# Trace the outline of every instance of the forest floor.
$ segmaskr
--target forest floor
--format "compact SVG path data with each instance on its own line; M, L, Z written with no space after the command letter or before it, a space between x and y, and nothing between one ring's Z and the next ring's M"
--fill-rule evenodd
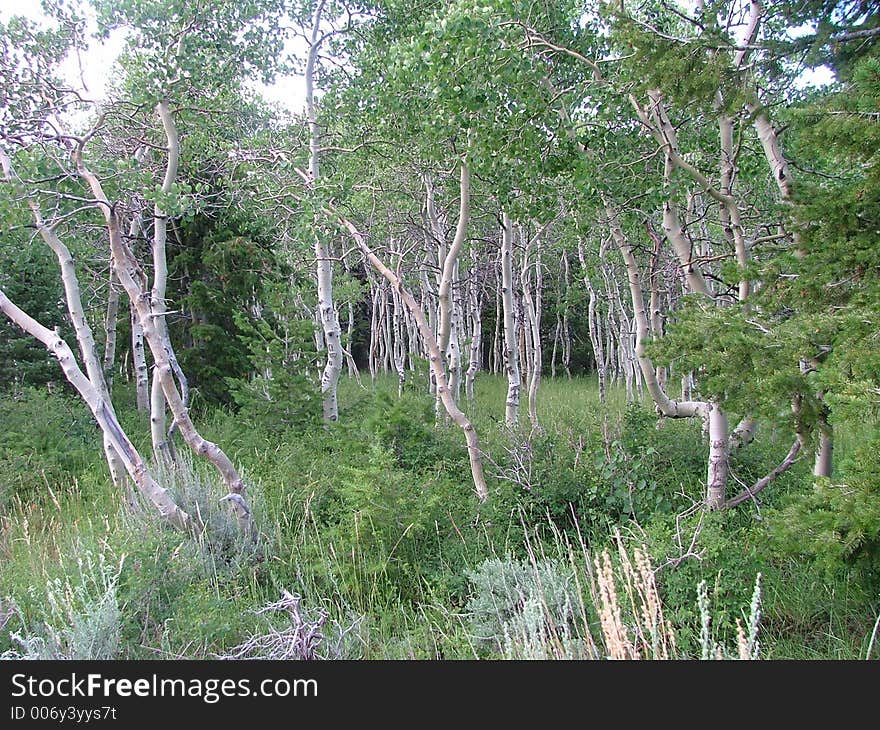
M74 398L29 389L0 401L0 598L0 654L52 658L214 658L219 656L432 659L642 657L876 658L880 583L871 526L839 527L853 522L856 506L816 512L808 507L816 486L805 459L771 485L756 503L711 515L699 509L705 475L706 442L698 423L658 420L648 404L627 404L621 388L612 387L607 404L600 404L594 380L545 377L540 390L540 429L529 428L524 402L521 430L503 428L505 381L485 374L477 379L477 403L469 405L485 454L491 500L480 506L475 498L460 430L435 423L434 404L419 380L398 398L396 380L340 384L340 422L318 428L248 419L220 409L195 413L205 436L220 443L243 470L258 530L255 540L242 535L218 501L224 492L208 469L182 453L178 466L159 471L185 508L202 516L207 528L195 538L175 532L147 513L134 514L111 484L98 450L99 434L85 409ZM787 451L786 436L765 428L756 442L733 457L731 492L767 473ZM842 474L857 473L858 450L877 424L862 424L839 431L835 453ZM147 420L133 409L133 395L124 386L116 393L125 426L149 454Z

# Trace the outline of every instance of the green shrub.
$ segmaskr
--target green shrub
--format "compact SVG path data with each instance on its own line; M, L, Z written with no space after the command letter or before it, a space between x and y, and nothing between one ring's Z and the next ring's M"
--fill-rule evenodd
M32 625L20 632L11 634L11 638L21 648L7 651L2 658L43 659L109 660L118 658L121 636L122 616L117 594L117 586L121 569L121 562L115 563L103 552L96 555L88 550L82 550L77 557L78 572L68 574L63 580L59 578L48 579L43 591L34 586L29 590L31 602L39 606L39 617Z
M0 398L0 423L4 424L0 432L0 508L16 497L26 502L45 494L47 485L54 489L63 488L71 482L72 477L103 461L103 455L100 432L85 405L77 398L61 393L50 393L44 389L26 388L18 393Z
M467 574L472 586L472 595L465 608L473 637L483 648L502 652L509 658L549 658L546 654L551 635L570 637L576 622L575 611L580 604L571 568L559 562L545 559L534 563L507 558L503 559L495 557L485 560Z
M234 319L242 334L238 337L247 350L252 372L247 377L231 377L226 380L232 399L240 411L240 417L260 428L305 431L318 425L321 417L321 401L317 356L313 338L314 322L301 319L301 315L292 311L292 305L281 298L278 305L289 316L285 318L267 310L259 317L236 313Z
M784 554L808 559L828 576L854 569L868 581L875 583L880 573L880 461L880 438L876 438L857 447L852 457L841 464L838 470L840 476L833 479L814 478L812 488L789 496L780 508L767 516L776 547Z

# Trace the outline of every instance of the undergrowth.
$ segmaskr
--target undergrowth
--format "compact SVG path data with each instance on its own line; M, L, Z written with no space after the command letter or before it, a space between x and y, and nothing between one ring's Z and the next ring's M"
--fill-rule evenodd
M202 517L206 529L195 538L172 531L144 509L133 515L109 482L87 411L68 396L28 389L0 402L0 414L8 426L0 445L0 652L17 657L172 658L253 657L456 659L491 658L877 658L875 623L880 609L876 554L880 516L870 505L877 488L874 424L850 424L843 431L836 480L814 482L804 459L751 503L714 515L700 509L707 443L698 423L658 419L645 404L628 404L615 388L603 405L589 379L544 379L540 402L541 429L503 426L505 386L501 379L481 375L477 381L477 404L464 403L482 439L491 499L481 506L473 494L464 440L455 426L435 423L434 404L420 382L410 382L399 398L395 380L341 384L339 422L305 428L300 424L259 425L223 408L198 414L205 437L221 443L242 470L256 519L255 535L245 537L219 500L225 492L212 470L179 447L180 462L157 473L185 508ZM733 478L749 484L771 469L788 449L785 439L765 434L732 460ZM136 444L149 454L148 424L129 406L133 398L121 385L120 413Z

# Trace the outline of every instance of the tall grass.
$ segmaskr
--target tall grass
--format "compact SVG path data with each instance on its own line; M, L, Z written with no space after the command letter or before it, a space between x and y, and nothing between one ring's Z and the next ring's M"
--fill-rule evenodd
M257 541L243 539L218 499L224 494L209 470L185 455L176 469L160 471L160 478L208 527L196 540L172 532L146 515L130 515L99 458L79 460L66 472L63 455L27 451L27 462L38 472L41 457L56 465L37 481L23 478L5 492L0 508L0 652L37 653L39 646L14 639L39 637L59 655L87 653L88 642L63 634L63 625L92 626L92 634L108 637L100 651L124 658L277 655L290 647L321 655L313 640L329 626L349 627L343 654L355 658L755 658L853 658L878 655L874 623L880 608L866 587L847 577L825 584L803 564L768 553L760 527L746 511L713 532L705 529L683 563L670 528L678 506L700 497L704 454L698 426L668 423L658 430L649 409L628 411L623 392L613 388L603 406L591 378L543 380L539 406L543 433L533 433L524 414L518 432L503 426L505 379L482 375L477 379L477 403L466 404L482 440L493 490L493 503L479 509L472 495L464 444L457 429L419 422L416 412L433 408L423 382L411 383L400 406L385 419L397 399L395 378L342 384L340 423L307 432L255 428L220 410L204 415L205 435L222 443L242 467L257 521ZM633 526L630 510L640 474L663 480L661 490L682 492L668 506L642 501L646 532ZM531 481L512 477L511 449L524 448ZM289 608L278 608L280 594L298 597L299 622ZM63 449L63 435L47 434L46 442ZM99 627L116 622L119 632L100 632ZM626 498L612 495L611 477ZM274 646L260 637L287 637ZM655 444L654 454L638 448L645 443ZM133 425L136 439L148 436Z

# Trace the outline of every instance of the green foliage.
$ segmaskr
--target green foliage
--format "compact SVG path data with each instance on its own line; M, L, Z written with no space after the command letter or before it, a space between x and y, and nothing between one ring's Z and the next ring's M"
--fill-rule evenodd
M59 327L62 336L69 339L72 332L64 305L64 291L58 275L58 265L52 253L39 243L23 245L21 236L11 232L4 232L0 238L0 287L13 303L46 327ZM11 323L4 315L0 319L0 391L8 390L14 386L40 385L53 381L63 381L63 375L57 361L48 353L43 345Z
M527 644L536 647L545 644L548 633L565 631L565 627L572 628L576 622L576 609L580 604L571 567L552 560L545 560L535 563L507 558L503 559L495 557L484 560L473 570L468 572L472 594L464 609L469 621L470 631L479 645L497 652L504 650L511 651L517 643L524 650Z
M545 429L531 492L499 479L492 484L492 502L477 513L464 450L455 431L433 425L432 398L408 391L399 402L391 378L369 391L343 380L341 420L329 427L295 431L259 426L219 408L206 415L204 435L228 446L231 457L244 467L260 541L244 545L218 499L223 493L201 467L159 473L163 482L210 526L196 541L150 519L126 515L121 495L111 485L97 447L97 434L83 408L81 445L57 425L53 449L32 450L26 472L50 475L51 492L34 476L32 489L0 505L0 595L13 598L19 608L0 633L0 651L23 650L9 635L40 636L46 600L34 575L79 585L76 552L106 553L108 564L121 565L114 591L119 612L117 658L203 657L227 653L267 628L254 610L274 600L283 586L346 626L361 615L354 654L369 658L582 656L586 639L580 600L569 566L583 563L557 551L559 539L577 545L580 534L592 553L608 542L610 528L629 525L629 488L613 499L604 481L644 474L670 493L684 488L693 499L701 496L705 451L697 425L668 421L659 430L649 409L627 408L614 388L607 414L613 452L621 454L607 477L595 385L579 379L546 382ZM764 577L763 656L777 657L855 657L863 653L877 607L865 550L845 560L836 548L814 553L807 520L837 521L873 514L868 501L837 504L826 515L810 507L806 475L793 474L785 490L796 494L781 503L775 486L766 493L781 511L762 509L763 523L752 519L747 505L728 514L704 514L692 555L674 565L668 561L687 551L701 515L678 517L683 504L656 505L650 492L633 492L635 509L651 548L667 619L676 627L682 655L699 656L702 619L696 599L697 584L707 581L712 639L730 646L759 571ZM842 463L838 484L859 485L868 500L873 442ZM27 400L3 403L7 413L37 424L59 404L34 391ZM734 463L739 475L764 474L778 459L778 453L751 445ZM503 409L504 382L482 375L477 384L479 411ZM480 426L485 445L497 462L509 437L487 423ZM778 540L779 526L792 520L802 539L795 551ZM563 512L572 496L579 526ZM48 465L68 460L55 482ZM547 517L554 487L559 511ZM545 603L558 623L553 630L546 620ZM70 461L80 449L91 458ZM593 483L604 489L590 497Z
M100 434L91 415L80 400L62 393L51 394L42 389L26 388L20 392L0 398L0 421L5 425L0 432L0 507L8 504L15 498L28 501L45 492L47 485L53 489L68 488L72 477L90 466L101 463Z
M359 463L339 465L333 486L317 492L310 508L324 538L334 549L336 560L321 580L355 599L355 606L368 605L376 593L391 589L405 601L414 599L423 581L434 581L443 562L456 556L462 528L466 530L470 501L461 480L450 480L438 475L414 478L414 474L396 468L394 456L374 444ZM322 563L313 552L314 570L320 571Z
M613 30L613 39L621 46L629 49L621 73L631 80L637 97L642 98L649 90L660 89L670 98L694 108L710 109L720 88L731 109L735 107L732 100L737 99L738 76L730 62L731 58L728 54L711 52L713 46L732 45L735 41L712 21L711 3L704 13L706 22L698 29L677 14L668 12L661 4L647 3L634 10L608 3L603 5L602 10Z
M234 314L240 340L247 349L252 372L243 378L228 377L226 381L233 399L239 408L242 417L262 426L288 430L305 430L316 425L321 416L321 403L316 354L313 337L314 323L303 319L288 304L286 310L272 312L266 309L259 318L239 313Z
M511 485L500 492L490 510L511 511L511 502L525 509L533 520L548 516L568 524L575 514L580 522L598 530L627 518L645 519L656 513L669 513L687 503L686 495L698 498L705 469L704 441L697 424L667 419L658 421L656 414L641 405L629 404L617 424L609 428L610 415L606 412L600 419L564 429L548 429L522 437L517 434L492 450L499 479ZM602 428L607 429L607 440L602 435Z
M752 526L739 512L698 514L683 520L675 515L656 515L645 527L654 564L658 566L657 579L661 595L667 608L667 617L677 629L678 648L686 655L699 655L703 621L697 601L696 588L704 580L707 587L706 598L712 607L712 633L720 643L731 644L736 635L736 619L746 619L741 610L748 603L757 572L765 575L765 585L775 580L775 574L767 575L768 567L761 552L764 541L760 529ZM686 554L695 533L697 538L693 554L681 559ZM669 559L677 561L669 566Z
M32 627L11 634L11 640L21 648L9 650L0 656L4 658L51 660L67 659L78 660L106 660L117 659L120 645L122 616L117 594L121 563L114 564L104 552L95 555L87 549L76 552L77 570L63 578L48 579L43 592L34 586L30 588L31 600L39 606L39 616Z
M362 428L371 442L393 455L399 468L420 473L427 470L438 472L450 465L460 466L463 454L460 449L451 444L454 434L452 429L440 431L435 426L435 416L434 403L423 395L406 392L399 398L387 393L380 393L365 414Z
M258 222L246 221L229 211L220 218L202 215L180 224L174 244L169 247L169 277L173 284L169 289L169 298L179 304L181 315L169 315L169 327L180 364L200 402L229 405L232 401L227 378L242 379L250 375L253 369L245 348L241 348L241 338L249 327L249 317L245 314L266 298L272 286L284 273Z
M817 478L811 489L790 496L780 507L768 516L772 535L782 553L800 558L809 558L828 575L847 573L853 566L869 584L880 576L880 481L878 477L880 439L876 438L857 447L848 463L842 464L839 470L845 479Z
M125 73L125 84L138 102L153 101L175 94L198 93L209 97L218 95L252 75L270 82L278 68L284 36L278 29L281 7L275 0L249 0L245 2L192 2L181 0L95 0L101 31L104 36L117 27L129 30L127 51L121 60Z

